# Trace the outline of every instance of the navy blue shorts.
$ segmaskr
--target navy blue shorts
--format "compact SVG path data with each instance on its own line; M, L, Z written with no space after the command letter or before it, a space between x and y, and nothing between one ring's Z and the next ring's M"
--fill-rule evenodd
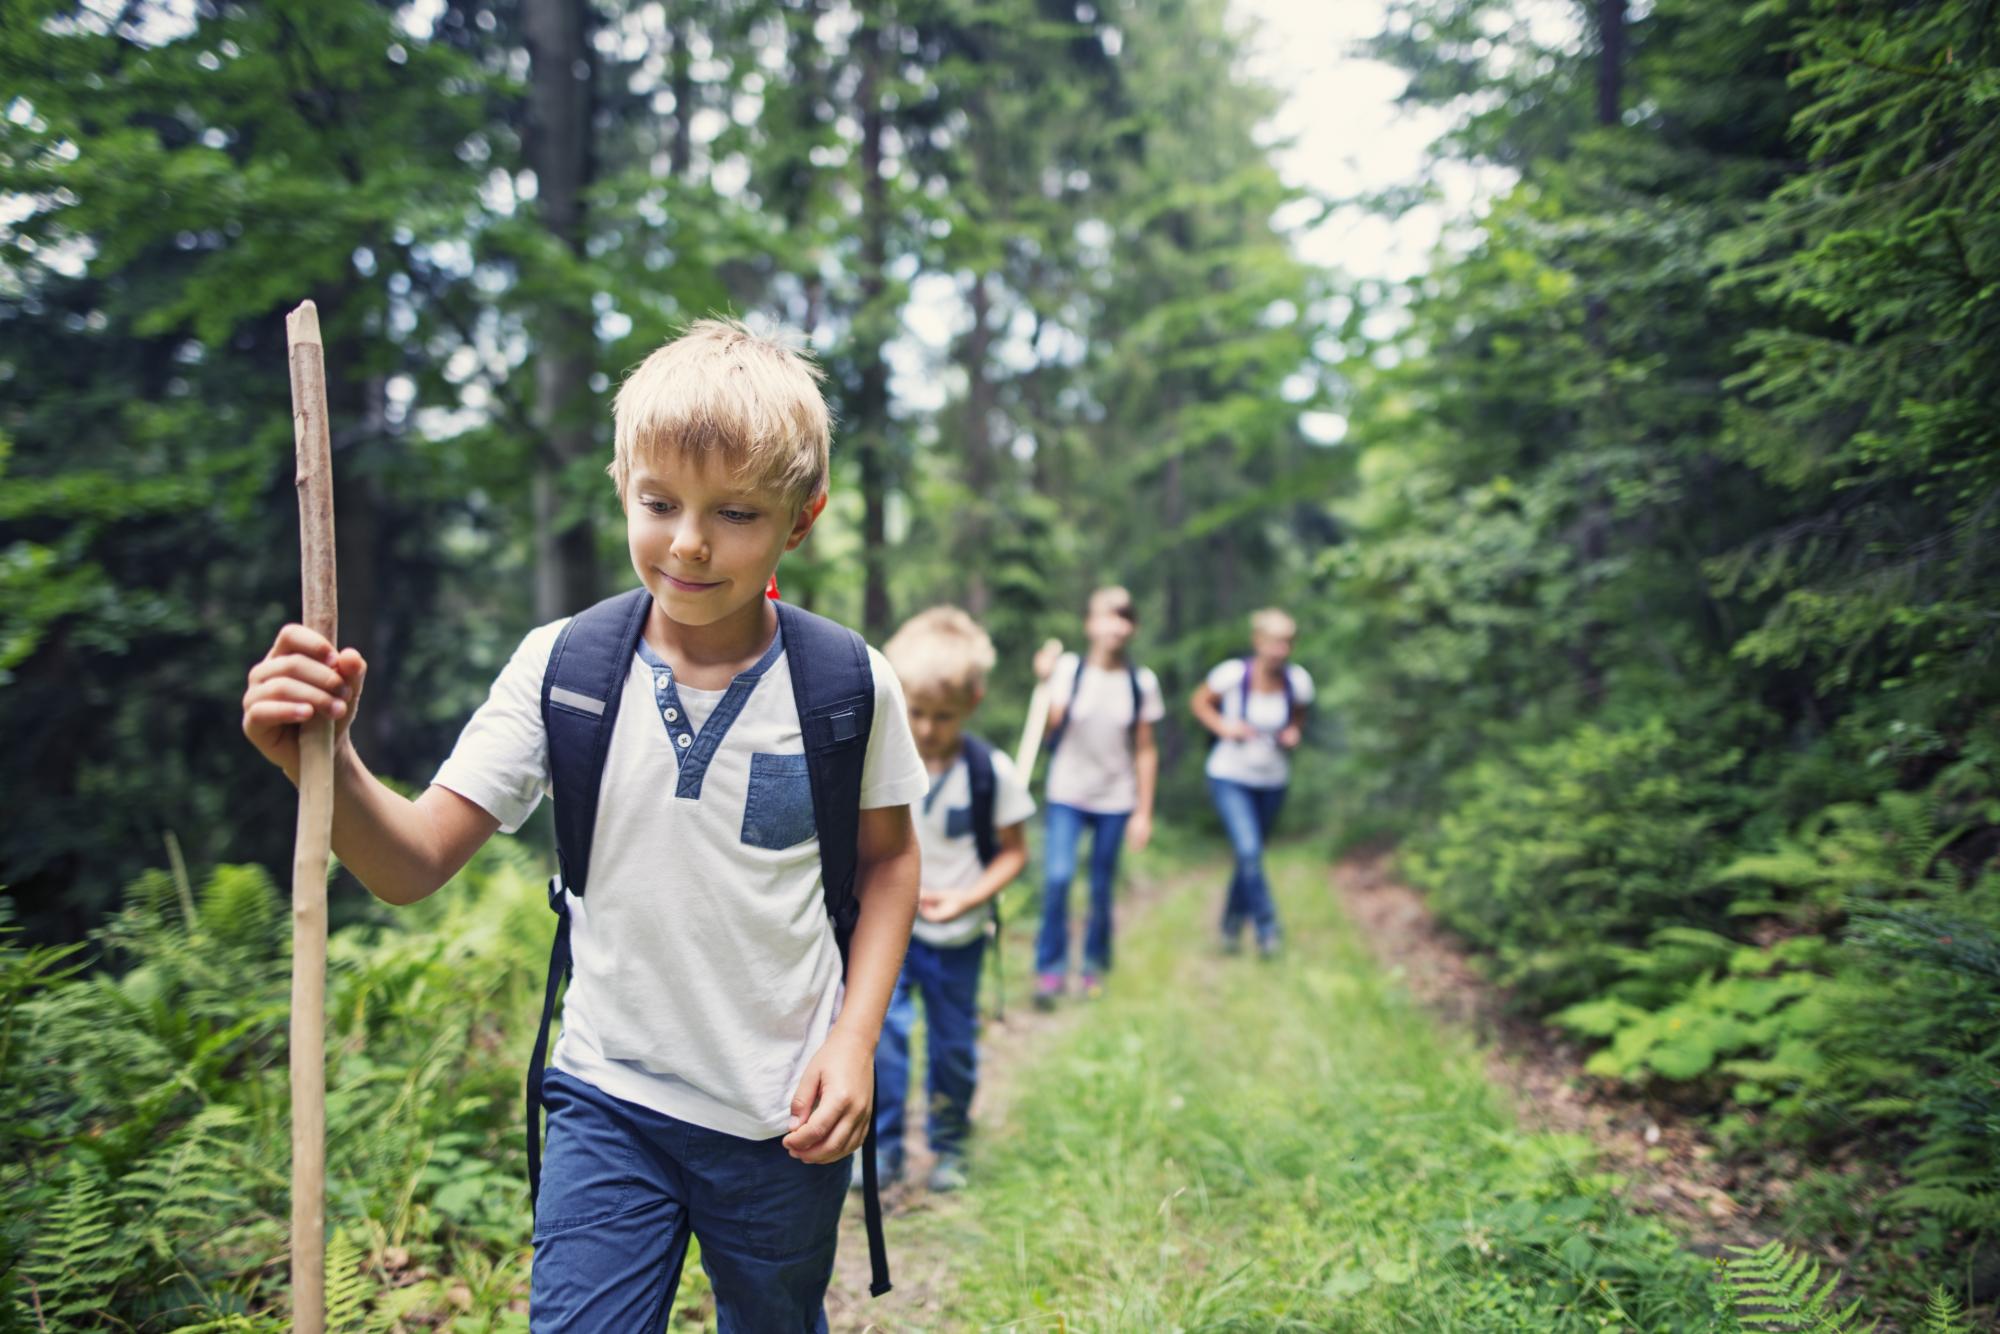
M713 1287L720 1334L827 1330L823 1298L833 1270L838 1224L853 1159L815 1166L792 1159L779 1138L755 1141L705 1129L616 1098L552 1067L542 1083L548 1118L547 1146L535 1226L530 1311L531 1331L624 1334L664 1327L692 1235L700 1241L700 1258Z

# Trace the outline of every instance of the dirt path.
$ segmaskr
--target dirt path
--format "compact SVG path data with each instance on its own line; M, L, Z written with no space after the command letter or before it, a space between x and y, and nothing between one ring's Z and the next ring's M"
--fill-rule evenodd
M836 1271L825 1302L830 1329L835 1334L935 1329L943 1321L951 1286L950 1221L966 1209L964 1196L932 1196L922 1185L932 1159L918 1132L910 1141L905 1183L883 1194L893 1291L880 1300L870 1297L867 1243L859 1197L853 1195L843 1215ZM979 1082L972 1113L975 1126L996 1126L1004 1121L1032 1052L1081 1021L1086 1007L1073 997L1050 1013L1031 1006L1032 960L1027 947L1035 926L1018 911L1007 927L1005 1022L988 1013L981 1032ZM1204 862L1158 878L1132 875L1116 907L1116 932L1127 933L1162 899L1184 888L1221 883L1222 864Z

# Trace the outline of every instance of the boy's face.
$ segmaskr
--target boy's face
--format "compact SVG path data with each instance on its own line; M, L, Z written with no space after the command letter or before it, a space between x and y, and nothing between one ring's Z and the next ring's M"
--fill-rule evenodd
M909 692L907 698L908 715L913 735L921 757L927 761L943 761L958 753L964 724L979 702L980 695L976 692L944 688L931 687Z
M625 498L629 551L635 570L670 620L688 626L711 626L758 604L783 552L798 546L812 526L816 506L802 505L783 490L736 477L714 456L690 455L647 461L633 470Z

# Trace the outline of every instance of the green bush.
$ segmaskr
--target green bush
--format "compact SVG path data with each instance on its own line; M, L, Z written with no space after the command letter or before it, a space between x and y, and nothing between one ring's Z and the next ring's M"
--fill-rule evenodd
M1597 995L1621 973L1622 949L1641 945L1662 923L1712 923L1720 919L1723 900L1706 875L1752 802L1742 774L1740 731L1691 710L1677 718L1656 714L1625 725L1585 723L1558 740L1478 761L1453 784L1454 804L1433 832L1418 840L1404 863L1449 925L1493 956L1497 977L1533 1009L1547 1008Z
M1659 1080L1708 1090L1713 1102L1734 1104L1723 1130L1797 1142L1868 1135L1878 1164L1897 1167L1900 1180L1884 1201L1917 1229L1912 1245L1935 1254L1989 1249L2000 1234L2000 867L1963 864L1955 850L1994 824L1993 781L1980 763L1953 766L1922 792L1886 792L1874 804L1838 803L1765 852L1733 859L1712 878L1740 893L1730 910L1757 935L1798 932L1761 946L1686 927L1662 928L1640 949L1619 952L1623 973L1602 995L1559 1011L1554 1022L1606 1042L1588 1063L1592 1073L1635 1082Z

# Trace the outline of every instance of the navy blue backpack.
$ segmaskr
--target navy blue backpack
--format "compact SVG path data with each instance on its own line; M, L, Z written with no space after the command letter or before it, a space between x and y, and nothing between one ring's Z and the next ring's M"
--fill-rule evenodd
M961 741L968 772L972 830L979 859L983 866L990 865L999 854L1000 844L995 824L996 780L990 744L970 733L964 733ZM991 952L995 979L995 1014L1004 1021L1004 978L1000 934L1003 923L1000 898L997 894L989 903L994 947Z
M653 599L643 586L604 600L574 617L558 638L549 658L541 701L554 790L559 874L550 881L549 904L559 919L551 952L543 1009L528 1072L526 1122L531 1199L538 1194L541 1163L541 1088L556 997L571 968L569 921L563 889L581 898L586 890L601 781L627 676ZM855 893L862 774L874 711L874 682L866 646L858 634L834 622L780 602L776 605L804 742L816 829L819 837L825 902L844 965L860 905ZM891 1289L882 1226L874 1119L871 1114L862 1156L865 1219L870 1251L872 1293L878 1297Z

